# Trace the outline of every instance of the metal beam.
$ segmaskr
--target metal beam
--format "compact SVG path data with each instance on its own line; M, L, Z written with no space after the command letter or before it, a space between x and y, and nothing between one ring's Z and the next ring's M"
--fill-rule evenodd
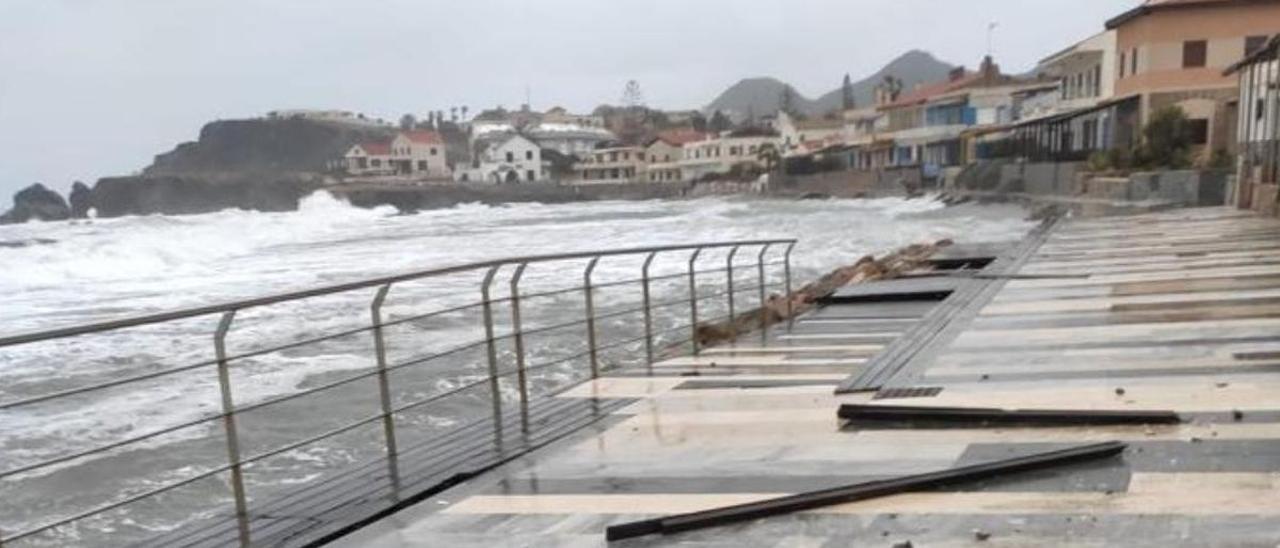
M1173 411L1116 411L1094 410L1013 410L990 408L975 408L846 404L839 408L838 417L850 421L854 425L908 425L916 427L980 427L988 425L1059 426L1086 425L1158 424L1173 424L1182 422L1180 416Z

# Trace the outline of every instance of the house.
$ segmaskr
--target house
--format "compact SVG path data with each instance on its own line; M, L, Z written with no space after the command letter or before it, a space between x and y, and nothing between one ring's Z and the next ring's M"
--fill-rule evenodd
M427 178L450 179L451 173L444 141L437 132L426 130L401 131L390 143L390 160L397 174L422 176Z
M1237 127L1238 157L1238 172L1235 202L1238 207L1275 215L1280 211L1280 90L1280 35L1276 35L1239 62L1228 67L1224 74L1237 80L1239 88L1237 102L1240 114Z
M546 170L543 165L542 152L538 145L528 138L518 134L511 134L500 140L479 142L469 169L456 169L456 179L461 182L515 183L541 181L547 178Z
M391 142L365 142L353 145L344 156L345 169L348 174L357 176L386 175L394 174L395 170L392 164Z
M760 158L761 148L767 145L777 148L781 142L777 135L758 131L746 131L744 132L728 132L721 135L685 143L682 147L683 157L679 163L682 176L687 180L696 181L712 174L725 174L733 170L735 166L744 165L759 169L764 167L764 161Z
M807 154L834 144L842 143L845 135L845 121L840 118L833 118L799 119L785 112L779 111L774 126L780 135L782 143L782 151L784 156Z
M548 116L540 123L527 129L524 134L544 149L555 150L563 155L576 157L580 159L585 158L602 144L618 140L615 135L603 127L603 119L599 120L599 125L590 125L596 123L592 118L584 117L576 121L547 121L556 118Z
M645 147L633 146L609 146L596 149L584 159L575 165L576 184L611 184L637 182L645 176L646 152Z
M565 108L557 106L546 111L541 118L541 123L546 124L558 124L575 126L585 128L604 128L605 122L603 116L591 114L573 114L568 112Z
M651 139L645 148L646 162L646 180L654 183L679 182L685 179L681 170L681 161L684 155L684 146L689 143L705 140L708 134L687 128L659 132L657 136Z
M1155 111L1172 106L1180 107L1192 121L1195 155L1202 160L1214 152L1234 150L1237 115L1232 106L1239 96L1237 77L1223 73L1232 63L1264 46L1270 35L1280 28L1280 2L1256 0L1149 0L1107 21L1106 28L1116 33L1117 60L1115 90L1116 97L1137 97L1140 125L1145 125Z

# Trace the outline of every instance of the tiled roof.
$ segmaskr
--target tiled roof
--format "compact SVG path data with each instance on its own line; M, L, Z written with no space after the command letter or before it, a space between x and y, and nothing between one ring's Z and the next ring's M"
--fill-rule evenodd
M400 133L412 142L422 144L443 144L443 140L437 132L429 130L414 130L410 131L404 131Z
M659 132L657 138L673 146L681 146L687 143L705 140L708 134L692 129L686 128Z
M1255 0L1147 0L1141 4L1124 12L1106 22L1106 28L1113 29L1137 18L1160 9L1200 6L1205 6L1248 3Z
M391 144L388 142L368 142L364 143L359 143L358 146L368 155L390 155L391 151Z

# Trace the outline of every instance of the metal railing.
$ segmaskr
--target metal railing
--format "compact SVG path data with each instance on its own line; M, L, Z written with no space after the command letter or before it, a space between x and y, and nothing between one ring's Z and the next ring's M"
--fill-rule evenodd
M4 547L226 473L241 545L252 544L251 501L245 481L245 467L365 427L380 426L381 443L393 489L399 491L400 415L473 389L487 389L495 442L502 443L504 399L500 385L513 377L521 432L529 434L532 373L585 360L590 379L611 368L604 358L609 351L631 356L615 362L642 362L650 375L662 345L684 341L695 355L701 350L697 332L702 323L736 318L741 308L736 295L749 291L763 310L771 286L791 294L791 254L796 242L793 238L633 248L604 251L523 256L452 266L237 301L62 328L0 337L0 350L205 317L217 317L211 359L84 385L0 401L0 416L36 406L210 368L216 377L220 411L107 443L0 470L0 481L9 481L107 453L129 449L158 438L201 425L220 425L226 463L169 483L126 495L70 515L51 516L16 531L0 531L0 544ZM237 404L230 374L239 362L260 356L322 344L366 333L372 334L373 366L368 370L252 403ZM372 379L376 382L378 411L314 435L246 456L237 420L241 415ZM247 310L370 289L369 323L328 333L311 333L299 340L237 353L228 352L227 339L239 314ZM387 329L478 311L483 336L395 362L389 357ZM392 288L411 282L467 274L480 275L479 300L391 318L383 312ZM438 393L398 404L392 374L483 348L484 375ZM586 349L540 363L530 363L529 339L579 327L585 330ZM581 284L521 292L531 266L582 261ZM583 308L581 316L530 327L526 326L531 299L567 299L580 294ZM603 291L636 286L640 289L638 305L602 312L596 299ZM597 272L602 262L618 258L642 259L638 276L606 281ZM600 322L621 321L631 314L642 317L642 334L609 340ZM654 318L658 312L687 307L689 324L662 327ZM710 319L699 314L717 302L728 314ZM771 314L761 313L759 326L763 342ZM706 267L709 255L724 254L722 266ZM495 294L494 287L505 272L507 295ZM740 270L755 270L754 283L743 284ZM737 260L745 250L755 251L752 263ZM502 304L509 309L509 321L498 318ZM655 265L666 265L668 272L655 274ZM664 294L654 286L675 286ZM500 353L499 346L510 346L509 355ZM643 358L631 357L643 345ZM724 290L707 292L707 284ZM775 270L772 284L768 274L772 266Z

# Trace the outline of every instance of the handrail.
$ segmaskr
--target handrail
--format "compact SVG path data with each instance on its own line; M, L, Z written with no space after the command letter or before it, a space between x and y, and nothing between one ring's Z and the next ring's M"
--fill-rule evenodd
M528 372L584 360L592 379L619 366L605 361L605 351L622 352L631 345L645 344L643 359L652 375L655 339L683 331L689 335L673 340L692 344L693 352L698 352L697 328L704 323L735 319L735 297L740 293L758 292L760 306L766 306L766 287L791 287L790 255L796 239L716 242L509 257L131 317L0 337L0 348L211 315L221 315L213 337L215 357L167 369L1 402L1 411L140 382L215 365L221 400L221 411L157 428L138 435L0 471L1 480L127 447L183 429L222 420L228 463L196 475L17 532L0 532L0 544L22 539L229 471L239 542L246 546L253 543L249 502L242 470L247 465L381 421L390 480L398 494L399 483L396 415L487 385L492 407L495 443L502 445L503 397L498 383L516 375L522 433L530 434ZM303 389L239 404L233 398L229 371L240 360L365 333L373 334L375 362L370 368ZM378 378L379 412L311 436L250 455L240 453L236 416L372 378ZM312 333L285 344L271 344L234 354L227 352L226 337L241 310L362 289L376 289L370 305L371 323L327 333ZM480 300L386 320L381 312L387 296L396 283L466 272L483 273ZM389 360L384 330L392 326L477 309L482 312L484 335L439 349ZM489 370L452 388L408 402L393 402L389 373L466 352L484 349ZM525 327L520 314L521 300L571 293L582 294L586 314L575 319ZM580 283L552 290L521 293L519 283L529 264L587 259ZM586 325L585 350L534 364L526 363L525 337ZM635 255L644 256L640 279L596 280L591 276L601 258ZM593 297L596 290L634 284L643 289L642 306L625 305L597 311ZM653 311L681 304L689 305L690 323L662 329L653 325ZM634 336L598 328L626 315L644 314L644 335ZM678 272L653 276L649 270L657 254L685 251L679 260L688 262ZM652 299L652 282L687 279L687 295L669 300ZM730 249L720 268L701 269L697 263L707 249ZM726 298L728 314L699 319L699 305ZM500 271L507 277L511 291L509 296L493 296L489 290ZM754 264L735 263L734 257L741 248L759 247ZM495 322L495 305L508 305L512 314L510 327ZM712 282L699 292L699 275L723 274L723 291ZM766 266L782 265L782 279L767 280ZM756 269L757 275L737 280L750 283L735 285L736 271ZM496 352L499 343L516 347L513 358ZM765 261L770 249L784 250L781 260ZM766 315L762 314L760 328L767 328Z
M658 252L689 251L706 248L726 247L731 245L752 246L770 244L795 244L796 239L773 239L641 247L595 252L586 251L502 258L375 278L210 305L67 327L43 330L0 337L0 348L20 344L26 344L85 334L210 315L367 288L424 278L523 263L531 263Z

